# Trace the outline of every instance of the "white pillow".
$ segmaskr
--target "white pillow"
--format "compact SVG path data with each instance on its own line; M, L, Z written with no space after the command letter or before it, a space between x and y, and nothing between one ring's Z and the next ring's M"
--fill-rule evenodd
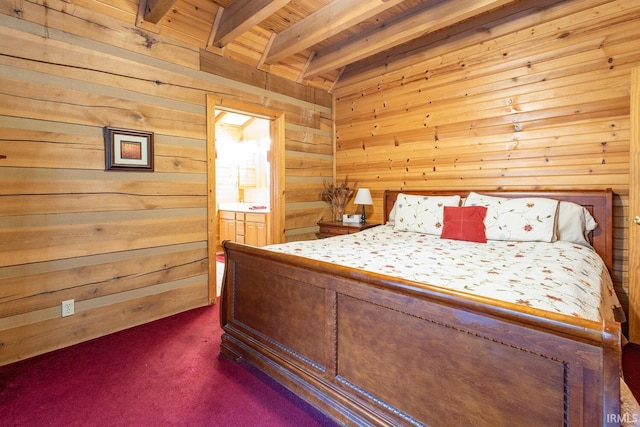
M485 220L486 236L488 240L525 241L535 241L552 242L555 235L556 214L558 207L558 201L553 199L531 197L523 198L512 198L489 196L471 192L465 200L465 206L484 206L488 208Z
M395 213L394 230L403 231L410 231L436 235L440 237L442 230L444 206L459 206L460 196L441 196L411 195L400 193L397 198L395 205L396 212Z
M590 246L587 238L587 234L597 228L598 224L587 209L575 203L564 201L559 202L556 232L557 240L570 242L586 246Z

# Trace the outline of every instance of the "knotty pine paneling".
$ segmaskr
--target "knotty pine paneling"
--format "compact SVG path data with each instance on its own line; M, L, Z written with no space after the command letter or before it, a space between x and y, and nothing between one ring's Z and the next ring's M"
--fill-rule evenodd
M72 5L73 13L69 13L69 2L57 0L51 1L43 5L36 1L22 1L17 6L13 0L0 0L0 14L16 17L23 21L22 25L4 22L11 28L25 28L26 24L31 32L47 39L67 39L67 33L83 38L76 43L91 45L90 41L104 43L110 47L134 52L196 70L199 66L198 48L180 41L146 31L135 27L135 15L126 13L116 13L104 8L104 3L97 0L84 0L82 5ZM126 17L128 21L121 21L120 17Z
M310 132L306 129L302 128L299 130L292 125L286 131L285 137L286 141L285 146L287 150L309 153L323 154L328 156L333 157L333 138L331 133L327 131L319 132Z
M474 189L612 188L616 194L614 207L615 229L615 269L612 273L617 292L624 306L628 310L628 220L630 109L630 70L640 64L637 41L640 37L640 4L631 0L609 1L587 0L578 2L545 2L547 7L514 14L507 6L494 21L474 21L465 33L411 42L402 57L386 57L382 68L373 63L363 75L354 75L347 69L334 89L336 114L336 173L338 180L345 176L372 190L374 205L369 214L372 222L382 221L382 197L384 189ZM482 28L483 43L479 44L478 27Z
M105 8L105 2L90 0L73 1L73 14L68 2L55 1L41 2L0 0L0 154L7 157L0 159L0 335L0 365L56 349L210 303L217 296L209 294L211 265L208 258L207 139L206 96L213 95L284 111L286 136L284 194L290 182L296 194L292 203L286 205L284 234L289 241L312 237L315 224L327 207L318 199L325 179L333 177L332 104L329 94L271 79L265 88L253 81L202 71L200 49L188 44L188 37L160 35L135 27L136 3L120 0ZM104 171L104 125L155 132L154 173ZM61 301L74 298L76 315L61 318ZM298 182L304 183L304 193L298 191Z

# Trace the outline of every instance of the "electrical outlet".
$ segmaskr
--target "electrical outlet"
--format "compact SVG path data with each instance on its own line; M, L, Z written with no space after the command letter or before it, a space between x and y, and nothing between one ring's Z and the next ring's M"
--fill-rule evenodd
M69 316L74 314L74 300L72 299L68 300L62 301L62 317L64 317Z

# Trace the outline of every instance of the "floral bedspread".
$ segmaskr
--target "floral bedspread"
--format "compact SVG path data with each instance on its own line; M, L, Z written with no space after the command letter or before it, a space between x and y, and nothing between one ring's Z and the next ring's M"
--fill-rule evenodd
M353 234L318 240L293 242L268 246L263 249L301 256L442 287L585 319L599 321L603 318L613 319L613 308L619 305L610 276L601 258L590 248L566 242L545 243L529 242L489 241L485 244L443 239L432 235L394 230L391 225L382 225Z

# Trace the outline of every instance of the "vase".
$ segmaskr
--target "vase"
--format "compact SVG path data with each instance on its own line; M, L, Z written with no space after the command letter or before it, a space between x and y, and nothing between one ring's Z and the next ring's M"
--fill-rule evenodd
M344 206L337 205L333 205L333 212L334 220L337 222L342 222L343 218L344 210L345 210Z

